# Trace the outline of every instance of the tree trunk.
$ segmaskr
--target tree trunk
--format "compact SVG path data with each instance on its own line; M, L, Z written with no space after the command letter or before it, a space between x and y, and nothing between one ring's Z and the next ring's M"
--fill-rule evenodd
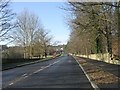
M112 56L112 43L111 38L112 40L111 34L112 33L107 30L107 36L106 34L107 42L107 50L110 55L111 58Z
M110 56L111 59L112 56L112 39L111 41L112 37L112 36L110 28L108 28L108 23L109 22L105 21L106 25L106 29L105 27L106 33L107 45L107 50ZM107 19L105 15L104 14L105 18L106 19Z
M120 10L119 12L120 8L118 7L118 56L120 61ZM120 6L120 1L119 4L118 6L119 6Z

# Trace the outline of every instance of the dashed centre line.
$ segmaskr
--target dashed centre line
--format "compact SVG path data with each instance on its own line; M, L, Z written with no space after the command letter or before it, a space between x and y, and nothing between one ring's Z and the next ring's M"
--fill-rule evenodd
M25 78L29 77L27 76L23 77Z
M32 73L37 73L43 70L44 69L40 69L34 72Z
M11 83L8 85L13 85L15 83Z
M26 73L22 75L23 77L27 75Z
M57 61L53 63L46 66L41 67L41 69L37 70L34 72L30 74L24 73L26 74L21 75L23 76L21 77L13 82L12 82L9 84L10 86L18 82L19 81L24 79L28 77L41 71L57 63L61 61L60 60L58 61Z

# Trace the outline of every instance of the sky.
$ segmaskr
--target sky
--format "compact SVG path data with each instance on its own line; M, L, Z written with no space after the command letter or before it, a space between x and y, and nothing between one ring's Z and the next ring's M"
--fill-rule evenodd
M69 29L66 23L66 18L65 20L66 15L65 11L59 8L65 5L65 3L63 2L13 2L12 1L11 6L12 11L18 14L24 10L25 9L29 10L31 12L35 13L39 18L42 24L46 30L50 31L50 35L54 36L53 37L53 42L57 41L62 42L59 44L66 44L69 37L70 30Z

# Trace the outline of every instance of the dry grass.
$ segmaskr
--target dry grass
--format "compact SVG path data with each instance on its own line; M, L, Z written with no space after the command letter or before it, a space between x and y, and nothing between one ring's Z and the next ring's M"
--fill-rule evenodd
M101 70L101 71L94 72L92 73L88 73L88 74L96 84L104 84L113 83L117 83L118 81L118 77L114 76L114 75L107 72L105 72Z
M120 80L120 78L119 78L116 76L106 71L105 71L101 68L97 66L92 65L94 64L89 63L84 60L77 57L76 56L76 60L78 60L78 61L82 66L86 72L90 77L92 81L93 81L97 84L107 84L118 83L118 80Z

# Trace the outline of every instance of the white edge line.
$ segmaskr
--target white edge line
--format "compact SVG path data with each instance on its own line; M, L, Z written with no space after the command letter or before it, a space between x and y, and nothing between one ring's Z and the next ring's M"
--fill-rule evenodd
M90 83L95 90L100 90L100 88L92 81L83 68L75 58L73 57L76 61L84 73L88 79Z

